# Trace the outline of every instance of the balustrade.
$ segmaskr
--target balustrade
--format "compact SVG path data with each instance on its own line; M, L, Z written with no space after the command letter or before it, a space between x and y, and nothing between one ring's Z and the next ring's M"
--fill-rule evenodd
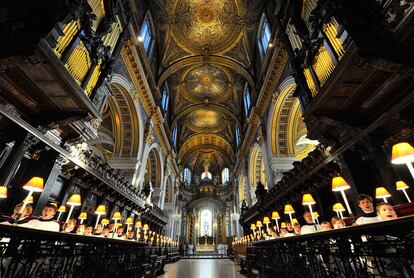
M259 277L414 277L414 216L393 220L317 233L305 235L253 242L246 252L255 254L254 264L259 271Z
M142 241L113 239L37 230L15 226L5 225L0 225L0 277L95 277L99 273L100 277L142 277L149 272L153 275L158 273L162 273L165 263L179 261L178 247L159 247L149 246Z

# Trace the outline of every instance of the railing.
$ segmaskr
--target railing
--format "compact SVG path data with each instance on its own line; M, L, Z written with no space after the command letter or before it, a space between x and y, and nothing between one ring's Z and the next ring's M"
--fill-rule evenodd
M255 256L255 264L259 271L259 277L414 277L414 217L410 216L390 221L340 229L331 231L252 243Z
M0 225L0 251L0 277L7 277L120 277L142 277L145 272L146 255L150 251L145 248L146 244L140 242L82 236L77 235L42 231L14 226Z

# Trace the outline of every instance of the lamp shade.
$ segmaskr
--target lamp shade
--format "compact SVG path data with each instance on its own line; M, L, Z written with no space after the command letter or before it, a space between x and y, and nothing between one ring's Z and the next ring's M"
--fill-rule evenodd
M58 212L66 212L66 207L63 205L62 205L58 208Z
M350 185L345 181L343 177L339 176L332 178L332 191L336 192L346 190L350 188Z
M404 164L414 162L414 149L410 144L406 142L404 142L393 145L392 150L392 155L391 162L394 164Z
M78 218L79 219L83 220L82 219L84 220L87 219L87 213L85 212L81 212Z
M120 220L122 217L120 212L114 212L113 216L112 217L113 220Z
M149 229L148 224L144 224L143 228L144 230L148 230Z
M106 225L109 224L109 219L105 218L103 219L102 219L101 223L102 225Z
M126 219L125 225L126 224L133 224L133 218L129 217Z
M407 189L410 187L403 181L397 181L396 184L396 189L398 190L402 190Z
M293 218L292 220L292 224L296 224L295 223L299 224L299 223L297 219L298 218Z
M95 214L99 215L103 215L106 214L106 209L105 205L99 205L95 211Z
M286 222L282 222L281 224L281 228L287 228Z
M335 203L333 206L333 211L337 212L341 212L345 211L345 209L343 205L341 204L343 203Z
M272 219L277 220L275 219L280 219L280 216L278 212L277 211L273 211L272 214Z
M33 177L22 187L26 190L36 192L43 192L44 182L43 178L39 177Z
M269 217L264 217L263 219L263 223L266 224L270 223L270 221Z
M286 214L290 214L295 212L295 211L292 206L293 205L287 204L285 206L284 213Z
M251 224L250 228L251 230L255 230L256 229L256 225L255 224Z
M33 204L33 196L29 196L25 198L24 201L24 202L29 204Z
M120 222L116 223L116 227L121 227L122 225L122 223L118 223Z
M386 190L387 189L383 187L379 187L377 188L376 189L376 198L386 198L391 197L391 194Z
M303 197L302 204L305 205L312 205L316 204L316 203L311 194L304 194Z
M66 203L67 205L74 206L80 206L81 204L81 198L80 194L72 194L69 199Z
M5 186L0 186L0 198L7 198L7 187Z
M319 216L318 212L313 212L313 216L315 219L319 217Z
M136 227L141 228L142 226L142 225L141 221L137 221L135 225Z
M261 221L260 220L256 222L256 226L258 227L262 227L263 225Z

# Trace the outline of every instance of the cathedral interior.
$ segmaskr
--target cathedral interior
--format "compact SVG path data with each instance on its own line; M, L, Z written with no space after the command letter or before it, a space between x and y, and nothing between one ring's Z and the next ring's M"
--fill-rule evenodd
M11 0L0 3L0 161L0 277L184 277L217 278L330 277L414 277L414 11L414 0Z

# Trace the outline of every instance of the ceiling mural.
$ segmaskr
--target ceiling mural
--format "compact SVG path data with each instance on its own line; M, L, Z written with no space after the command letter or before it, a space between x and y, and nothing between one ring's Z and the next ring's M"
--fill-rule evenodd
M226 99L231 95L233 86L232 87L231 79L230 75L223 69L219 67L212 65L206 64L208 65L203 65L197 66L191 69L184 75L183 82L184 86L183 87L184 95L193 101L218 102L222 101Z
M188 51L194 53L201 53L206 52L213 53L217 53L233 47L237 43L241 36L242 27L241 22L242 22L237 1L233 0L177 0L173 12L174 14L173 19L172 32L174 37L179 45Z
M189 167L195 173L201 174L203 170L202 164L209 163L216 172L212 175L220 174L223 167L229 167L235 162L235 152L237 148L235 140L235 129L237 125L241 129L240 122L243 118L242 99L243 92L246 82L254 89L252 61L252 51L255 47L256 27L252 28L252 22L257 26L261 13L260 6L245 0L154 0L149 2L157 12L154 16L159 36L163 37L160 43L161 55L160 70L156 86L161 87L167 83L173 100L171 127L177 125L179 131L178 138L177 151L180 163L184 167ZM161 5L168 7L163 12L157 7Z

